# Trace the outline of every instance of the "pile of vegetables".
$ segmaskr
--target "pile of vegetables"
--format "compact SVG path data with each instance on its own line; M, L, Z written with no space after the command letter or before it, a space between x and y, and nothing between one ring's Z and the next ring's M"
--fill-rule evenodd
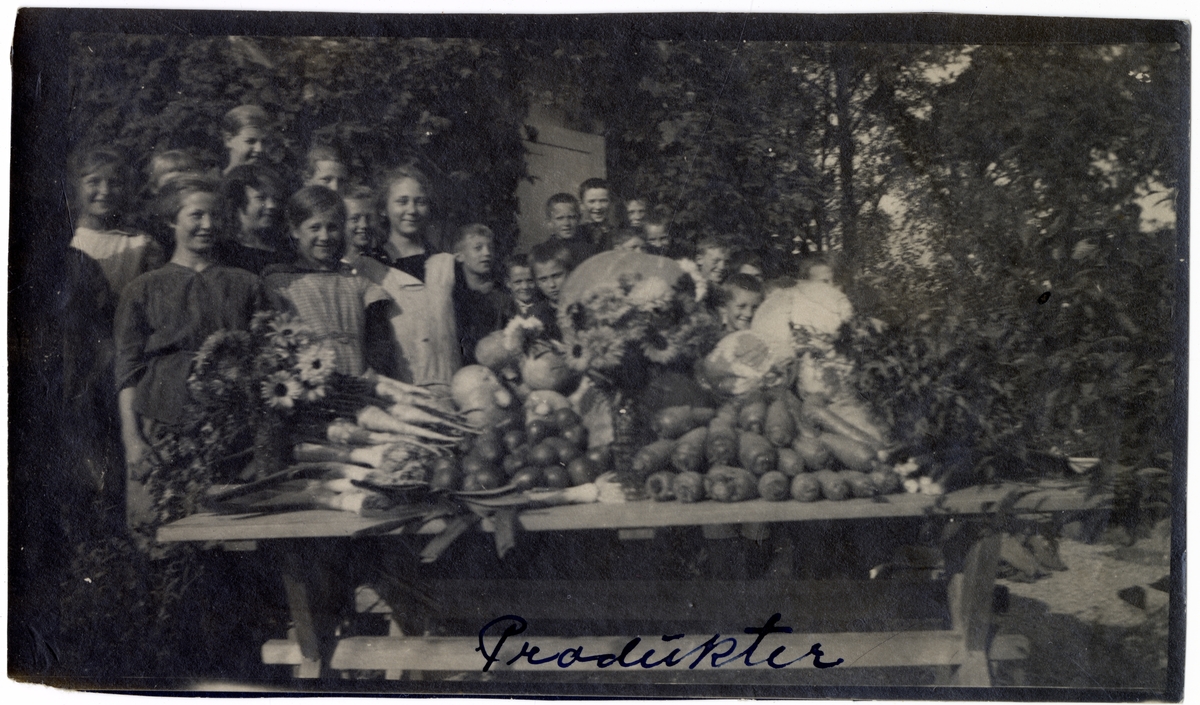
M430 482L435 489L477 491L511 485L520 491L535 488L565 488L590 483L611 468L611 458L607 447L588 449L588 433L579 416L570 408L559 408L547 417L531 418L524 424L514 422L507 427L484 429L464 445L461 457L446 457L436 460Z
M290 464L281 473L217 494L218 503L229 504L235 497L243 507L248 496L258 499L258 509L303 505L350 511L383 510L396 504L396 490L425 485L438 461L453 458L454 448L474 436L476 432L446 401L423 388L380 376L339 379L335 391L314 404L294 423L293 436L298 442L291 449Z
M772 502L793 499L807 503L822 498L834 501L894 493L902 488L902 477L887 464L889 450L886 440L872 429L865 429L846 420L816 399L801 401L792 391L780 388L769 392L755 391L742 395L716 409L700 407L670 407L657 412L650 423L658 439L642 447L634 457L633 471L645 479L646 494L658 501L697 502L707 498L728 503L761 497Z

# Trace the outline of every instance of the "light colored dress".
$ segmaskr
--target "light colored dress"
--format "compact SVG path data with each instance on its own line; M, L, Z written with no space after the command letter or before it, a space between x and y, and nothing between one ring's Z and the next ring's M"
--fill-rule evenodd
M439 387L448 394L450 381L462 364L452 295L455 281L455 261L453 255L441 253L430 256L426 262L424 281L369 257L360 256L353 265L357 273L383 288L394 302L391 321L400 359L396 367L397 379L418 385Z
M355 273L348 265L331 272L306 270L293 265L275 265L264 270L264 279L268 290L276 296L278 307L294 315L315 333L315 339L328 341L336 353L335 369L345 374L357 376L363 374L367 367L364 355L364 345L366 329L366 310L371 305L391 298L382 287Z

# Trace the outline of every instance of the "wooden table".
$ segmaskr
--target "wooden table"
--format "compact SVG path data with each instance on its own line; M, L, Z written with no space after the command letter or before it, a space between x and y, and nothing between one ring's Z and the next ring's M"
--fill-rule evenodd
M942 497L908 494L834 502L655 503L595 504L528 509L517 516L524 532L616 532L622 538L651 547L656 536L686 527L701 527L707 536L732 535L728 527L777 526L777 531L848 522L876 528L925 517L964 524L957 547L948 550L944 580L796 580L789 576L758 580L627 579L545 580L530 575L518 580L434 580L424 587L438 598L423 607L439 617L482 626L503 615L519 615L531 625L524 633L509 637L490 664L479 651L480 636L415 636L402 634L394 620L390 635L334 638L330 618L314 609L313 594L323 579L312 563L313 547L335 539L354 541L365 532L411 542L445 529L444 519L393 529L380 520L334 511L305 511L266 515L195 515L160 528L159 542L223 542L238 547L276 550L295 629L290 638L268 641L263 647L263 662L292 665L300 678L353 669L385 670L391 678L403 672L454 671L548 671L598 682L639 671L669 682L689 677L705 683L736 670L759 672L743 676L779 679L813 667L812 657L779 672L761 663L774 647L785 646L789 661L819 642L824 661L843 660L835 668L935 666L944 682L975 687L991 684L989 661L1021 658L1022 640L991 638L993 592L1002 536L993 524L1000 515L1094 511L1105 508L1109 499L1063 483L1044 482L1038 485L1000 485L965 489ZM794 633L767 636L755 658L717 659L702 647L715 636L708 628L670 640L691 656L672 668L664 665L648 671L616 664L599 674L600 661L574 662L572 655L539 664L541 657L580 647L573 655L621 654L635 634L537 635L537 620L579 618L665 625L660 633L642 632L643 642L626 654L631 663L653 644L660 658L666 654L660 635L676 637L679 624L721 624L743 646L755 638L731 625L760 628L775 613L783 614L777 624L796 627ZM369 590L359 592L359 610L384 611ZM492 649L509 620L488 631L486 648ZM541 649L537 657L520 656L525 643ZM806 629L832 623L835 630Z

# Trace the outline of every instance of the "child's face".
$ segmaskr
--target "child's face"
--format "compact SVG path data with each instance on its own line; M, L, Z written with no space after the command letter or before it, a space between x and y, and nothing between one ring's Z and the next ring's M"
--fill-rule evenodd
M215 194L203 192L195 192L186 195L182 200L180 208L171 224L177 249L197 254L207 253L216 242L218 215L216 209L217 199Z
M480 276L490 275L492 268L492 238L480 235L469 235L459 244L455 257L458 262L462 263L465 270Z
M607 189L595 188L584 192L582 200L583 210L588 219L588 222L601 223L605 222L608 218L610 206L610 197Z
M536 285L531 267L519 266L514 266L509 268L507 287L515 300L523 304L528 304L533 301Z
M556 203L551 206L548 216L549 226L553 235L561 239L569 239L573 238L580 221L580 213L578 207L571 203Z
M341 162L329 160L320 160L315 163L313 172L305 184L306 186L311 185L323 186L339 193L347 178L347 169Z
M355 247L360 252L371 246L370 217L371 201L363 199L345 199L344 203L346 210L346 238L349 244Z
M562 262L558 260L553 260L549 262L532 264L537 287L543 295L553 303L557 304L561 286L566 275L566 270Z
M626 203L626 212L628 224L632 227L637 227L641 226L646 215L647 208L644 202L636 200L631 200Z
M246 186L246 204L239 212L239 218L241 226L243 232L257 232L270 229L274 226L278 213L278 201L273 193Z
M833 275L831 267L824 265L814 265L809 270L807 278L811 281L815 281L829 284L833 284Z
M633 236L635 237L630 237L613 249L641 252L646 252L645 241L640 237Z
M337 212L318 212L302 222L299 226L292 229L292 236L295 240L301 260L310 266L322 269L329 269L336 266L341 256L343 248L343 222Z
M391 232L398 234L408 239L418 239L423 235L425 226L430 214L431 206L428 196L419 182L411 178L405 178L394 182L389 187L386 205L386 214Z
M245 126L237 134L225 138L225 145L229 151L230 160L229 164L230 168L246 164L258 163L264 155L266 132L258 127Z
M124 185L112 166L103 166L83 176L80 186L81 207L86 214L101 219L105 219L115 214L122 200L124 192Z
M660 252L669 246L670 240L665 225L655 225L647 224L643 226L645 236L646 244Z
M697 255L696 262L701 273L711 284L720 284L726 276L729 260L729 253L727 249L719 247L710 247L703 250Z
M748 291L738 288L730 288L729 297L721 310L723 322L728 331L739 331L749 329L754 313L762 301L762 294Z

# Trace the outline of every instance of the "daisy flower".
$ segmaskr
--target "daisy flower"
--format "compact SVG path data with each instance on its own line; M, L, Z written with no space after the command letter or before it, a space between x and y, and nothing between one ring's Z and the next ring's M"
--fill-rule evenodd
M269 326L271 342L276 346L282 348L288 348L292 346L300 345L306 342L311 332L307 327L297 321L289 315L283 314L270 321Z
M302 350L297 356L296 369L302 381L322 384L334 370L336 361L336 353L331 347L323 344Z
M262 395L268 406L277 409L292 409L297 399L302 393L302 385L288 373L281 371L272 375L262 383Z

